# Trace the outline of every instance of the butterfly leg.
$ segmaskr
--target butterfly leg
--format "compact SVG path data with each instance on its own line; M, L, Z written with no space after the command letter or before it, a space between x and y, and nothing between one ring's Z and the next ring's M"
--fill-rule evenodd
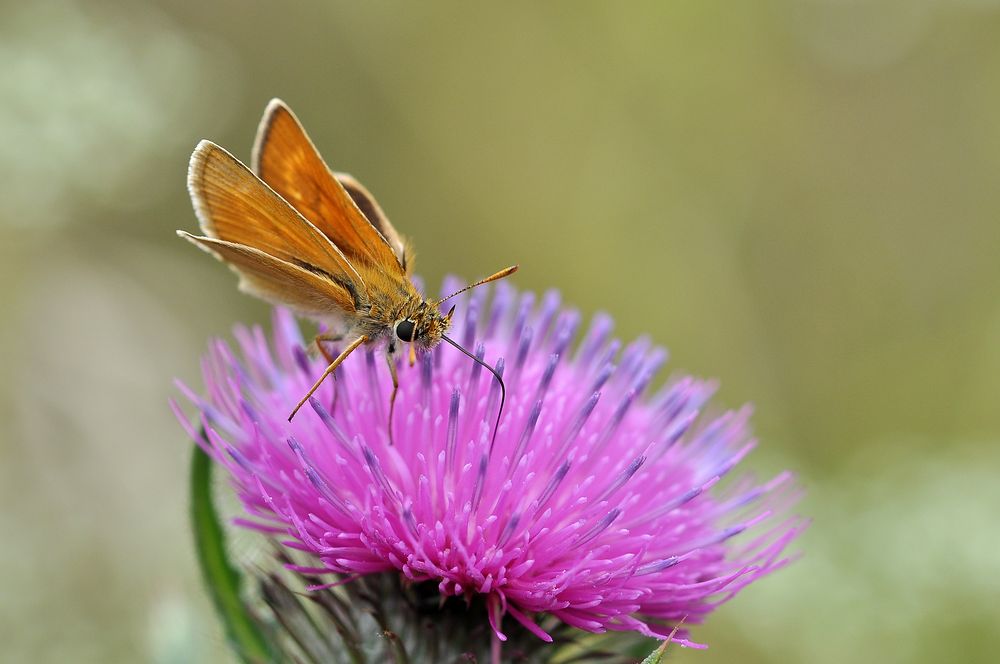
M337 333L320 333L315 336L314 343L329 365L336 359L329 353L324 345L324 342L336 343L344 340L344 335ZM335 411L339 393L337 374L332 375L333 385L333 396L330 406L330 414L334 413Z
M334 359L321 376L302 399L297 404L287 419L290 421L304 404L320 386L327 377L334 372L339 365L355 350L362 344L368 340L368 336L362 335L353 341L342 351L338 357Z
M323 344L323 342L337 343L344 339L344 334L328 333L320 333L315 336L314 341L319 351L324 357L328 363L328 364L333 362L335 358L330 355Z
M390 445L394 445L393 428L393 420L395 403L399 385L395 357L395 355L391 350L386 353L386 356L389 367L393 385L393 390L390 399L388 426L389 439Z

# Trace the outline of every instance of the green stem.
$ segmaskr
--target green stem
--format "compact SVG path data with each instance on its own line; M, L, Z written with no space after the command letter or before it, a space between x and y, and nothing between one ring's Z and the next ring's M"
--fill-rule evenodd
M273 660L270 646L258 622L243 601L240 593L241 575L229 560L225 542L226 536L213 501L212 490L212 460L201 447L196 444L193 450L190 471L190 513L198 561L205 584L224 628L229 642L242 662L246 664L262 664Z

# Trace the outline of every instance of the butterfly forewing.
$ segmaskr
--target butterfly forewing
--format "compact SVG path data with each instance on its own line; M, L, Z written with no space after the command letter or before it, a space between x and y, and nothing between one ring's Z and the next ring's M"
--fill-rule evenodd
M202 229L207 236L253 248L278 259L331 279L349 290L363 290L364 282L357 271L335 245L233 156L222 148L208 141L201 141L192 156L188 181L189 188Z
M401 275L405 272L401 256L403 244L399 236L363 187L354 187L355 193L373 204L367 208L379 218L370 221L327 166L290 109L279 100L271 101L260 124L254 148L252 165L255 173L328 237L352 263L366 262L384 271ZM382 224L383 232L375 226L375 222ZM349 184L356 183L351 177Z

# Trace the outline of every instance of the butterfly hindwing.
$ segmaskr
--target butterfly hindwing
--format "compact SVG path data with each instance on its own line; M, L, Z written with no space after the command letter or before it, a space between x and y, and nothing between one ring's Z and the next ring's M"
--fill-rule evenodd
M373 196L359 181L349 174L338 172L333 174L369 221L387 241L397 258L405 273L410 274L413 268L413 252L407 241L402 237L391 223Z
M339 283L332 275L319 273L277 258L255 248L211 237L197 236L178 230L178 234L226 263L240 275L240 288L246 292L260 297L272 303L290 307L299 314L320 319L334 318L339 313L349 314L355 311L359 294L352 291L350 284Z

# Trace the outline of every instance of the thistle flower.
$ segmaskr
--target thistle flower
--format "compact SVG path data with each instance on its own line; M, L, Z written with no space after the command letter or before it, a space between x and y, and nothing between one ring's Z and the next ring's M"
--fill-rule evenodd
M228 472L246 514L237 523L281 539L283 546L305 555L305 561L287 558L287 566L319 586L371 582L375 577L402 580L401 588L432 581L439 604L452 595L470 602L465 619L490 625L494 659L511 632L532 634L539 645L571 627L585 632L626 631L664 640L682 620L673 641L693 647L688 630L747 585L789 562L782 554L804 525L784 513L797 496L788 472L765 482L725 477L756 445L748 430L748 407L709 418L703 411L715 385L688 377L675 378L649 397L645 393L667 355L644 339L624 347L611 337L612 320L599 314L575 345L581 317L550 291L540 300L501 284L488 299L485 287L459 300L453 335L503 375L507 390L506 405L495 438L493 428L501 395L496 379L454 349L443 346L420 356L416 367L401 365L392 443L387 432L389 373L375 355L351 357L291 423L286 414L324 369L322 359L310 359L292 315L276 309L271 341L259 328L236 330L239 357L222 341L215 342L203 364L206 396L181 388L200 412L204 436L176 409L189 434Z

